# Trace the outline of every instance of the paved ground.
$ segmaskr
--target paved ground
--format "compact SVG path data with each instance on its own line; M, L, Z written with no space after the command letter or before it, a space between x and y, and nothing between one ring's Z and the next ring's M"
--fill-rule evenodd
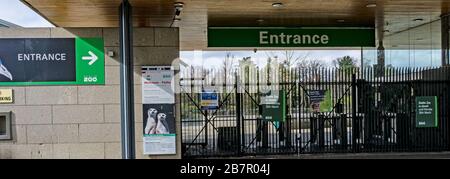
M266 156L252 156L236 158L237 159L450 159L450 152L434 152L430 153L359 153L353 154L355 153L339 154L312 154L292 155L288 155Z

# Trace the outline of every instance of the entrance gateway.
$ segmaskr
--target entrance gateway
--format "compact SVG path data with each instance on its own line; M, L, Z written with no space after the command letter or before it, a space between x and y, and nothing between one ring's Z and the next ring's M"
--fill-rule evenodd
M379 74L376 68L351 68L347 69L331 68L306 69L281 67L278 72L280 77L277 83L260 79L263 75L270 79L272 74L259 70L240 69L226 78L233 79L233 84L207 84L203 82L192 81L192 76L199 76L190 72L182 73L180 78L182 131L182 151L184 157L263 155L347 152L397 152L441 151L448 150L449 116L444 107L450 104L449 68L414 69L410 68L393 68L385 69L383 74ZM375 30L368 28L275 28L211 27L208 31L208 48L226 48L241 47L245 48L334 47L375 47ZM207 109L202 108L202 90L212 86L221 91L218 95L218 108ZM220 72L212 70L204 73L217 78L225 78ZM284 114L276 114L269 110L275 107ZM274 107L267 108L266 99L272 99L270 105Z

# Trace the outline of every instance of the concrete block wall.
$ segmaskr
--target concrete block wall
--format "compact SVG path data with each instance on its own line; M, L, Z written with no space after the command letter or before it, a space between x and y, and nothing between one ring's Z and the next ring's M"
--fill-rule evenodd
M121 158L120 129L120 105L119 34L116 28L40 28L36 29L0 29L0 38L55 38L80 37L103 37L105 45L105 85L97 86L37 86L15 87L0 87L4 89L12 88L14 92L14 104L0 105L0 112L7 112L12 111L12 126L13 140L7 141L0 141L0 158L20 158L71 159L90 158L101 159L105 158L110 159ZM143 122L140 67L144 65L173 65L173 61L179 57L179 33L177 28L135 28L134 33L134 39L133 44L135 72L134 80L135 86L136 150L137 158L142 159L165 158L181 158L181 152L180 135L177 135L177 155L157 156L143 156L142 128ZM180 134L180 118L177 116L177 133ZM113 58L107 55L108 50L114 52ZM179 114L179 106L177 106L176 114Z

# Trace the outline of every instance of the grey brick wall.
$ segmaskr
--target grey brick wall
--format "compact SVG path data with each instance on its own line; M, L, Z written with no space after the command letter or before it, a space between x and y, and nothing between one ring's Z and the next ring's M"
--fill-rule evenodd
M39 28L37 29L0 29L0 38L39 38L88 37L103 37L105 44L105 53L112 50L115 54L114 58L105 56L105 72L106 84L102 86L39 86L17 87L0 87L14 89L14 104L0 105L0 112L12 112L13 141L0 141L0 158L48 158L52 159L79 158L121 158L120 131L120 121L119 52L119 34L117 28ZM142 117L140 65L172 65L173 60L179 57L179 33L177 28L136 28L134 32L134 44L135 82L136 151L137 158L180 158L181 154L180 135L178 135L178 155L168 156L146 156L142 154L143 149L142 138ZM177 133L180 134L180 119L177 116ZM179 105L176 112L179 114Z

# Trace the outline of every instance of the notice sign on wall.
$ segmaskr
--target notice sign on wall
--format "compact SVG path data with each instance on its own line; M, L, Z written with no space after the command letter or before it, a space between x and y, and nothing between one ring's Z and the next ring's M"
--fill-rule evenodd
M216 89L212 88L205 88L202 92L200 97L201 99L201 109L204 110L215 110L219 109L219 96Z
M143 127L144 155L165 155L176 154L176 142L175 113L174 72L171 66L142 66L142 83L143 109L144 125Z
M271 90L267 92L262 94L261 100L262 110L262 114L263 120L284 122L286 118L286 94L284 90L277 91L275 90Z
M47 85L91 85L104 84L104 43L102 38L23 38L19 39L0 39L0 86Z
M0 104L9 104L13 103L13 90L11 89L0 89Z
M175 92L174 72L171 66L142 66L142 98L143 104L174 104L175 102L174 92Z
M437 127L438 123L438 111L437 104L438 104L437 100L437 96L418 96L420 97L416 97L416 127Z

